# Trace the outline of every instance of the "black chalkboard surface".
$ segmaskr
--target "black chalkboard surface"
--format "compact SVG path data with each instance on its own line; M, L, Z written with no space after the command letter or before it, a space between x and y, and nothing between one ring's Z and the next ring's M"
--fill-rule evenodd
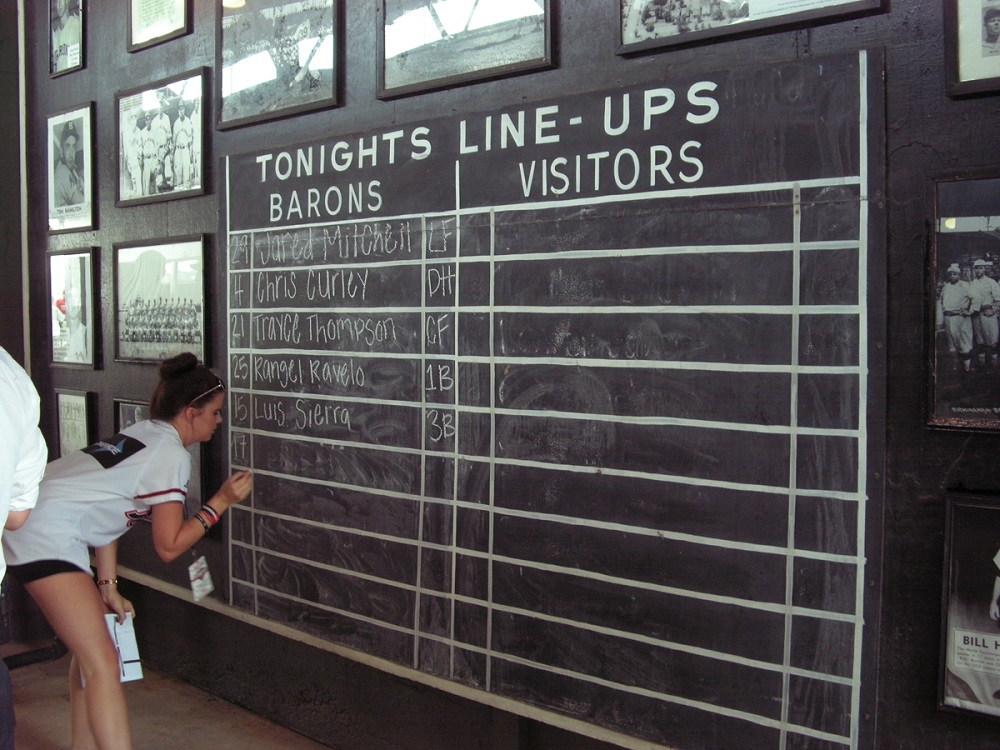
M858 736L868 471L865 445L868 381L868 56L860 55L752 67L409 125L390 131L347 135L227 159L224 228L227 249L231 465L257 472L253 501L232 510L230 597L235 606L319 638L463 687L471 697L490 695L655 745L686 748L855 748Z

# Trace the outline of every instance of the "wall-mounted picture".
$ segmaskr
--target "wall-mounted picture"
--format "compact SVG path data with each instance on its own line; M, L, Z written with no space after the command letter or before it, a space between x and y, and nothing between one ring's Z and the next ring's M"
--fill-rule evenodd
M945 708L965 710L1000 717L1000 587L1000 540L996 532L1000 525L1000 503L996 497L953 494L946 496L946 525L940 681L940 705Z
M117 94L118 128L118 206L125 206L202 195L205 191L204 179L206 155L204 151L206 110L204 71L200 69L177 77Z
M460 84L553 66L551 36L552 15L549 0L379 0L378 67L378 95L384 98Z
M619 54L627 54L750 32L763 28L841 18L854 14L880 10L885 0L620 0L621 16L621 29Z
M270 0L266 2L249 3L238 9L228 9L223 3L218 12L217 85L220 104L218 128L231 127L335 105L337 101L338 12L336 0L297 0L293 2Z
M150 419L149 402L123 399L114 399L114 429L116 433L140 421ZM203 495L201 472L202 452L203 444L199 443L187 447L191 457L191 476L187 494L187 505L189 517L201 507Z
M57 413L57 431L59 443L59 455L63 456L86 447L93 441L91 417L93 394L86 392L56 389Z
M84 65L85 38L84 33L85 0L48 0L50 20L50 75L55 76L81 69Z
M1000 178L939 181L936 186L936 221L931 268L928 275L932 285L928 295L933 309L930 319L933 356L930 401L930 424L945 427L1000 429L1000 270Z
M128 33L127 46L129 52L135 52L190 33L190 17L188 9L188 0L128 0Z
M115 410L114 417L114 428L116 433L141 421L149 419L149 402L121 399L114 399Z
M204 237L199 235L174 239L123 244L115 247L116 327L116 359L130 361L157 362L185 351L191 351L204 361L205 316L204 309Z
M947 88L949 95L958 96L1000 90L1000 0L945 0L944 9Z
M84 249L58 253L49 256L49 277L52 354L53 363L61 365L77 365L92 368L95 364L95 339L94 282L93 278L94 256L92 249Z
M47 120L48 150L48 211L50 232L74 231L93 228L93 189L94 185L93 166L93 154L92 105L88 104L49 116Z

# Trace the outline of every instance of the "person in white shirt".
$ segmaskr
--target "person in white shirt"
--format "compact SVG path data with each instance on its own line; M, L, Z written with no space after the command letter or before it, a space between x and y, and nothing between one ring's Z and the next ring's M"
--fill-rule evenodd
M169 563L202 539L230 506L248 498L253 486L250 471L235 473L195 515L185 520L185 502L191 459L187 447L211 439L220 421L225 392L223 381L190 353L183 353L160 364L160 381L150 401L150 419L136 423L112 437L49 463L41 484L37 506L22 527L2 538L9 571L36 601L55 632L73 656L69 667L73 748L133 749L124 692L121 686L117 653L106 628L104 614L113 611L121 622L135 609L117 590L117 539L136 523L152 522L152 540L160 558ZM97 578L96 586L90 570L89 546L94 548Z
M943 284L939 293L937 308L951 347L957 356L962 372L970 372L974 340L971 316L978 311L968 282L961 278L961 269L957 263L952 263L947 270L947 281Z
M27 374L4 349L0 346L0 537L4 529L11 531L22 526L37 501L39 483L46 466L48 454L46 443L38 427L40 410L38 393ZM6 665L0 659L0 750L13 750L15 720L10 677ZM0 555L0 581L4 578L6 566L4 559Z
M1000 284L986 273L988 263L982 259L977 259L973 264L974 278L968 283L975 300L974 307L976 311L972 316L972 324L979 369L992 368L997 365L997 346L1000 341L1000 324L998 324L997 312L1000 307Z
M171 155L173 150L172 139L172 128L171 119L163 107L165 95L161 94L160 101L160 106L157 112L148 122L149 137L151 138L156 149L156 160L153 169L155 173L153 193L159 193L166 189L173 187L173 183Z

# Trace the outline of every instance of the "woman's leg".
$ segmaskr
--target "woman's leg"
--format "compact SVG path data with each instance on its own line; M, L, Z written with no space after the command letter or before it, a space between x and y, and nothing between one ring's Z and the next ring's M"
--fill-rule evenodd
M70 693L71 717L71 750L99 750L99 746L91 730L87 713L86 698L79 665L74 655L71 659L68 678Z
M81 691L86 711L79 713L88 720L90 730L99 750L133 750L125 696L120 680L118 656L104 621L106 608L91 577L85 573L68 572L53 575L28 583L25 588L38 604L53 629L73 655L78 675L82 675L87 686Z

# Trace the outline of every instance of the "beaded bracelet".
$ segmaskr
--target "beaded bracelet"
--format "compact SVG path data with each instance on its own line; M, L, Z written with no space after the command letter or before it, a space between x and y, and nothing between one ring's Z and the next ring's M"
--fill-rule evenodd
M117 585L118 581L117 577L110 579L103 579L96 582L98 586L102 586L106 585L113 584Z
M204 529L206 534L208 534L211 528L211 526L202 515L200 511L193 516L200 522Z

